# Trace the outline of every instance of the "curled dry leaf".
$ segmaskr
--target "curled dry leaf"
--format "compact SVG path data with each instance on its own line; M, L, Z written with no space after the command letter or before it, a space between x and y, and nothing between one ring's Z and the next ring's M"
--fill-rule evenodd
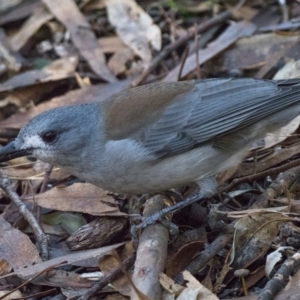
M126 235L127 230L128 226L128 221L126 218L118 217L100 217L95 219L91 222L85 225L84 225L74 232L67 238L66 243L70 250L77 250L97 248L101 246L111 244L114 239L118 237L120 238Z
M133 49L134 52L146 62L150 62L151 58L152 58L151 51L149 44L156 50L161 50L161 32L159 27L153 23L152 18L139 6L132 0L107 0L105 1L107 9L109 21L116 29L117 33L126 45Z
M9 273L9 263L4 259L0 259L0 276L4 275L8 273Z
M268 255L267 258L266 262L265 271L267 276L270 277L270 274L277 263L281 261L283 257L282 253L286 250L293 250L293 248L291 247L283 246L285 247L280 247Z
M260 212L252 213L241 219L236 223L235 228L233 250L231 254L230 265L235 269L245 268L266 253L278 232L278 224L288 217L283 213L272 212L264 210Z
M183 277L186 282L187 287L180 295L177 299L193 299L187 295L191 293L193 296L193 292L197 292L195 300L196 299L215 300L216 300L220 299L216 296L209 290L200 283L190 272L186 271L183 272ZM185 295L185 292L187 296L183 296Z
M273 78L274 80L287 79L294 78L298 78L300 74L300 60L294 61L296 60L291 60L282 68L275 74Z

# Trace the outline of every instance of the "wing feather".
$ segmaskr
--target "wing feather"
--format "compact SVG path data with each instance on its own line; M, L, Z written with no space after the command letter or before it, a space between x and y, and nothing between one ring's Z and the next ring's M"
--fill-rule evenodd
M166 107L163 113L158 120L139 131L135 133L132 137L139 142L150 151L160 157L175 155L191 149L217 137L225 135L252 124L267 116L277 112L290 105L300 101L300 80L284 81L268 81L246 78L248 79L212 79L195 81L195 85L193 89L187 93L182 94L170 105Z

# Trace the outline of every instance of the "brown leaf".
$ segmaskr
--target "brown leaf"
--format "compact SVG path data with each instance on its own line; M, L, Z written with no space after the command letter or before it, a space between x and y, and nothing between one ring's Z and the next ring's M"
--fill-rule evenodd
M95 35L91 29L89 24L84 17L73 0L43 0L43 2L52 13L67 29L70 32L72 40L74 44L79 51L81 55L85 58L92 70L99 76L109 82L113 82L116 81L110 70L106 67L105 58L101 48L97 40Z
M44 6L43 6L38 5L35 9L31 17L28 19L26 21L22 26L20 30L9 39L10 44L12 49L16 51L19 51L27 42L38 30L41 26L53 18L52 14L47 11Z
M74 72L77 66L78 62L78 58L74 56L72 57L64 58L56 60L41 70L33 70L29 71L16 75L4 82L0 86L0 92L11 91L11 90L19 88L37 84L43 82L56 81L61 80L67 78L74 77Z
M262 211L260 212L252 213L244 217L237 222L235 226L235 233L230 265L235 269L245 268L264 255L269 248L273 240L276 236L278 232L277 225L287 216L281 213Z
M27 235L24 234L20 231L14 228L6 221L0 215L0 255L2 260L6 260L8 263L10 268L13 268L14 270L32 265L41 262L41 259L36 248Z
M99 43L104 53L114 53L119 50L128 48L122 41L118 36L109 36L107 37L103 37L99 39L98 40Z
M119 261L112 255L111 255L103 257L104 258L99 261L99 266L104 275L107 276L116 269L120 267L120 261ZM131 288L132 288L127 278L123 274L123 276L113 282L114 287L117 291L123 295L127 296L131 296ZM133 247L131 242L127 242L120 250L119 253L121 260L124 260L132 255L136 251Z
M170 277L170 278L174 278L178 273L184 270L184 269L193 258L196 254L204 248L204 243L201 241L197 241L188 244L184 246L180 249L178 251L170 260L167 266L166 273L166 275Z
M227 48L234 43L239 39L243 37L252 35L256 31L256 26L249 22L242 21L233 24L226 29L224 33L219 36L216 40L212 42L204 49L198 51L199 60L199 64L202 64L218 54ZM196 54L191 54L186 60L183 68L181 73L183 78L184 77L191 72L196 68ZM164 78L163 82L168 82L177 81L179 72L180 72L181 65L179 65L174 69Z
M50 190L44 193L35 196L34 198L37 204L41 206L49 209L53 209L61 211L70 211L88 213L94 215L101 215L114 213L118 213L119 211L116 201L112 197L107 195L107 192L91 184L85 183L76 183L72 185L67 187L57 187Z
M94 258L99 258L110 253L113 250L123 245L125 243L120 243L114 245L103 247L102 248L79 251L59 257L43 262L39 262L38 264L30 266L26 268L20 268L16 270L17 275L26 280L30 279L37 274L50 267L55 266L64 262L67 264L71 264L75 263L80 262ZM62 286L58 281L56 286ZM78 278L78 274L74 273ZM47 276L48 279L51 276Z
M210 69L211 72L222 72L234 69L250 70L258 67L264 65L270 56L271 55L278 52L292 42L296 42L299 36L281 36L274 33L267 33L265 34L257 34L247 38L242 38L226 51L223 52L218 56L210 61L206 67ZM287 55L289 57L293 57L299 59L298 47L293 47L292 49L288 50Z
M6 274L9 273L9 264L5 259L1 259L0 262L0 274L1 276Z
M112 70L113 74L117 75L121 74L125 72L127 68L126 65L127 62L133 60L134 56L134 52L129 48L121 48L121 49L115 52L109 60L108 65L111 70Z
M150 62L152 57L149 45L150 43L155 50L160 50L161 46L161 32L159 27L155 24L153 24L152 18L139 6L132 0L106 0L105 2L107 7L108 17L111 24L116 27L116 31L125 44L129 46L134 52L146 62Z

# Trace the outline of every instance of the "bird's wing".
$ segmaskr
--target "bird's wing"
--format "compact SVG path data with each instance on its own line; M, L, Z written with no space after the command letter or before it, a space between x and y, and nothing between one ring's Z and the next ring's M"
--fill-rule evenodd
M300 80L286 81L276 82L245 78L246 79L212 79L186 82L190 84L186 91L185 89L180 93L174 93L173 100L166 100L167 104L159 109L154 109L154 112L160 111L161 113L148 118L142 126L133 129L127 134L126 138L134 139L158 157L164 157L182 153L217 137L228 134L252 124L300 100ZM135 120L135 124L141 124L146 117L140 116L141 120ZM158 100L161 94L159 92L157 96ZM151 106L149 110L149 115L151 115ZM143 111L143 104L140 110Z

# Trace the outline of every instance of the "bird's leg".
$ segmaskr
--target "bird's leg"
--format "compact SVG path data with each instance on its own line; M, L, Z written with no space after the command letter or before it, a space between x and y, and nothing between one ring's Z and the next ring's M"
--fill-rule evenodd
M200 200L212 197L217 191L218 184L214 177L210 177L198 182L199 188L200 186L199 192L189 197L184 199L183 201L179 202L174 205L167 207L150 216L145 217L141 217L141 221L139 224L131 226L131 233L134 238L136 238L138 230L144 228L149 225L156 223L157 221L161 221L163 224L167 225L165 221L164 216L172 212L174 212L187 206L199 200ZM174 228L171 229L174 230Z

